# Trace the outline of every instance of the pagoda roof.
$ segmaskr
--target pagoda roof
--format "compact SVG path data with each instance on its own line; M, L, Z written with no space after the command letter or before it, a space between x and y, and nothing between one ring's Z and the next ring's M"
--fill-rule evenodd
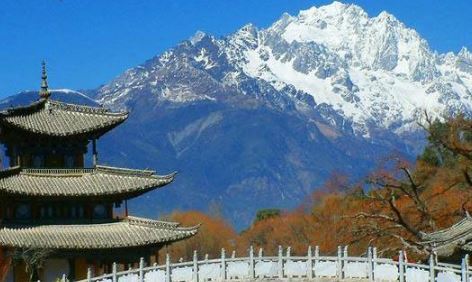
M437 231L429 233L422 233L422 240L421 244L427 246L432 250L443 256L449 256L453 254L455 250L459 248L465 250L472 250L472 218L468 215L461 220L455 224L447 228Z
M179 227L179 223L161 221L135 217L128 217L120 221L111 223L93 224L63 225L13 226L8 226L0 227L0 246L16 248L51 249L69 250L76 249L104 249L137 247L181 240L192 236L196 234L198 230L198 226L186 228L187 227Z
M106 108L70 104L45 98L26 106L12 108L2 111L0 115L0 123L4 124L11 127L38 134L63 137L84 134L90 134L103 133L113 128L126 120L128 116L128 112L111 112Z
M13 196L32 197L49 197L72 198L82 197L101 196L117 198L127 198L134 197L151 190L168 184L174 180L175 173L163 176L157 175L154 171L146 170L136 170L104 166L95 166L97 167L86 169L27 169L19 167L15 167L0 171L0 194Z

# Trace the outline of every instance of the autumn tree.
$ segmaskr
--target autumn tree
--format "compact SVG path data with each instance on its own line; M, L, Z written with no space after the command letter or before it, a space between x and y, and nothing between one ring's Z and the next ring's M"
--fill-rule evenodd
M422 237L422 232L429 232L447 227L463 215L463 210L469 209L472 192L471 178L472 122L461 115L443 122L433 121L426 117L427 123L425 127L428 134L428 143L423 154L419 157L415 167L400 158L390 159L383 167L371 175L368 180L368 192L363 195L363 206L361 210L353 212L350 217L354 219L353 230L356 242L367 240L371 243L376 242L382 242L385 251L395 251L400 248L410 249L420 254L427 252L421 243Z
M279 245L285 247L290 246L293 254L297 254L302 255L306 254L308 245L319 246L321 251L325 253L332 253L336 252L337 246L344 244L348 241L350 233L346 230L343 215L348 212L344 203L344 199L349 186L349 182L347 177L340 173L333 173L323 185L319 187L294 210L280 212L279 216L269 216L258 220L257 214L254 224L248 229L241 233L238 243L240 252L245 252L248 246L252 245L257 248L263 248L267 254L275 255Z
M221 252L221 247L230 250L234 249L237 236L236 232L231 225L227 223L224 219L219 216L212 216L196 211L190 211L186 212L173 212L168 218L173 221L179 222L186 226L193 226L201 223L198 233L194 237L174 243L168 246L165 251L169 253L173 259L177 259L181 258L186 261L192 259L194 250L198 252L199 258L203 258L207 254L211 257L219 257ZM166 252L160 252L160 261L162 261Z
M282 213L278 216L273 216L257 221L249 228L240 234L238 242L238 252L245 255L250 245L257 249L262 248L267 255L276 255L279 246L283 246L286 247L291 246L294 254L306 252L306 249L309 244L312 224L312 219L310 215L298 210L296 211L286 212Z
M419 159L437 167L448 168L455 172L454 175L461 174L462 178L462 184L467 187L472 187L472 120L466 118L462 115L449 119L445 122L441 122L437 120L433 120L426 114L426 124L424 127L428 134L428 144Z

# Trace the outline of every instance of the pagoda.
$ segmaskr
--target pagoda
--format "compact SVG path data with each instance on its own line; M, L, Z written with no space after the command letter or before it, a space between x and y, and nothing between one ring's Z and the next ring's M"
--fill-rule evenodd
M448 259L451 261L459 261L466 254L470 254L472 251L472 216L466 211L466 216L453 225L447 228L429 233L421 233L422 240L421 243L425 248L427 250L435 254L440 257Z
M52 281L63 272L71 280L86 278L89 266L98 271L110 271L111 262L117 261L124 265L138 261L141 256L148 259L165 245L195 235L198 227L185 228L176 223L128 216L127 200L171 183L176 173L161 176L150 170L138 170L98 165L96 142L101 136L122 123L128 118L128 112L112 112L104 108L73 104L53 100L48 85L45 63L43 61L41 89L38 100L27 106L13 107L0 113L0 142L4 145L6 161L10 166L0 171L0 255L5 254L42 252L47 255L42 267L34 272L35 278L44 281ZM13 264L8 281L26 281L25 264ZM91 163L91 167L85 167L86 162Z

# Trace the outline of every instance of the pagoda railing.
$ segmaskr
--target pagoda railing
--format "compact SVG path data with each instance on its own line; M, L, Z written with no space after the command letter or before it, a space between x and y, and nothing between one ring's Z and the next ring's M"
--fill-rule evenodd
M236 257L234 252L227 258L224 248L219 259L209 259L207 254L203 260L199 260L195 251L193 261L185 262L171 263L170 256L166 255L166 263L162 265L145 266L145 260L141 259L138 268L124 271L118 271L118 264L114 263L112 269L112 273L94 277L92 268L88 268L87 279L79 281L81 282L194 282L234 280L245 281L266 279L271 280L290 280L298 279L302 280L345 281L388 281L411 282L437 282L472 281L472 273L469 269L468 256L464 257L461 265L448 264L438 262L434 256L430 256L429 262L425 264L408 262L405 258L405 252L399 252L398 260L377 257L376 248L369 248L365 257L349 256L347 247L338 247L337 256L320 256L318 246L314 250L314 254L309 246L307 256L291 256L289 247L284 255L280 246L277 256L264 256L261 248L256 256L251 246L248 257ZM64 275L63 281L67 281Z
M26 168L21 170L23 173L32 174L52 174L56 175L67 174L81 174L90 173L94 172L95 168Z

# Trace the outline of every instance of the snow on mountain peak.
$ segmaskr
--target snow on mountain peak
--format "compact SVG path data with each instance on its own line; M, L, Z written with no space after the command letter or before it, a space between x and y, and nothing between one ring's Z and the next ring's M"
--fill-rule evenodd
M197 31L189 40L193 45L197 44L199 42L206 36L208 35L205 32L201 31Z
M459 52L457 56L459 58L462 60L468 62L472 67L472 53L465 47L463 47Z
M353 126L354 132L369 137L371 131L380 128L400 133L411 129L425 109L435 116L461 111L472 115L472 55L465 47L457 54L438 54L430 49L427 42L414 30L407 27L387 11L371 18L360 6L334 2L330 5L309 8L294 16L285 13L267 29L259 29L251 24L245 25L233 34L220 40L199 31L187 41L138 68L131 69L100 90L99 98L105 103L125 103L131 94L144 89L168 101L183 103L191 101L217 99L221 92L247 94L275 102L294 100L298 108L331 109Z
M347 53L354 62L368 68L391 70L400 65L399 70L418 79L429 79L432 75L428 74L424 77L416 76L415 72L418 65L427 64L431 59L427 43L413 30L407 28L392 15L386 12L381 12L377 17L369 18L366 12L356 5L336 2L329 5L316 8L316 7L303 11L281 30L281 37L288 42L314 42L322 44L335 51ZM401 65L401 59L409 57L411 64L405 66ZM434 69L429 71L434 74Z
M471 113L472 103L470 77L455 77L453 83L443 77L458 70L472 68L470 53L464 48L458 55L453 69L447 69L438 63L438 55L430 50L428 44L415 30L408 28L391 14L384 12L375 17L370 17L360 6L333 2L332 4L320 7L314 7L301 11L296 17L285 14L269 28L259 31L255 38L259 38L258 44L249 48L233 46L239 50L246 49L236 62L247 75L269 82L278 89L283 89L287 84L313 96L315 103L328 105L353 122L356 131L364 135L368 135L370 123L401 132L404 124L414 124L425 108L437 116L460 109Z
M252 24L247 24L234 33L231 38L233 44L237 45L241 48L249 47L250 48L254 48L257 46L258 42L258 29Z

